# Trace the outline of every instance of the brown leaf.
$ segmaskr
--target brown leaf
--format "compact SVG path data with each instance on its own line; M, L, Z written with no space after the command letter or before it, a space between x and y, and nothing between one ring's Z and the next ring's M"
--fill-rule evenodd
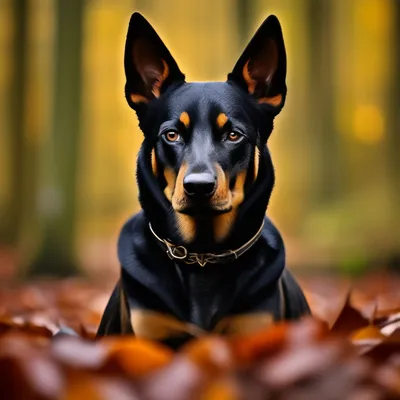
M378 345L383 341L386 340L386 336L384 336L376 326L369 325L368 327L359 329L351 334L350 338L353 344L357 346L360 354L362 354L374 347Z
M280 322L266 329L253 334L240 337L236 337L231 339L232 350L235 357L242 364L253 362L275 352L280 351L285 346L289 327L290 326L288 322Z
M179 354L164 368L143 379L140 386L145 399L148 400L183 400L194 399L199 396L207 381L207 376L202 369L185 356Z
M204 390L201 394L199 400L239 400L240 398L239 392L234 380L230 379L224 378L226 379L220 379L214 380L207 385Z
M301 286L304 290L308 301L310 305L313 316L328 323L330 327L338 316L343 307L345 301L349 291L349 282L345 279L335 279L323 277L313 277L313 278L301 280L302 285Z
M378 363L382 363L387 362L391 359L394 361L400 357L400 341L394 340L390 340L386 339L386 340L382 342L363 353L363 355L373 360ZM400 368L400 362L399 365Z
M168 348L157 343L141 339L126 336L124 337L104 338L100 343L106 348L108 353L106 362L110 365L117 365L124 373L133 378L137 378L142 377L159 369L171 362L174 353Z
M326 338L329 333L329 328L327 323L312 317L305 317L300 320L294 323L292 323L290 328L288 331L287 342L288 346L303 346L309 343L312 343Z
M367 326L367 327L359 329L352 333L350 337L353 342L353 343L362 342L370 342L374 344L380 343L381 342L386 339L386 336L382 334L380 330L375 326L371 325Z
M219 372L230 370L235 366L235 360L234 360L231 348L227 342L222 337L210 336L189 342L188 344L181 349L181 353L186 356L192 361L202 368L206 372L213 375Z
M361 312L354 308L350 303L350 293L346 299L345 303L339 315L331 328L331 331L337 334L345 335L349 335L354 331L369 325L369 320L362 315Z
M97 370L104 366L106 362L108 354L108 349L99 343L93 343L81 340L80 338L64 336L59 338L53 342L51 350L53 357L60 363L74 369L78 369Z
M29 336L23 335L6 335L0 341L0 392L5 399L45 400L58 398L62 390L63 380L59 366L54 363L42 349L29 340Z
M95 341L97 334L97 330L98 326L96 325L85 325L81 324L80 328L80 335L83 339Z
M373 377L376 382L380 385L389 389L392 393L396 395L400 398L400 368L394 368L388 365L379 367L374 373Z
M380 323L379 325L381 329L381 332L388 336L391 336L396 335L396 331L398 332L400 329L400 311L399 313L393 314L386 319L385 321Z
M392 307L394 308L384 309L376 310L375 321L384 321L391 317L392 316L400 313L400 307Z
M321 344L311 345L307 345L302 347L287 349L268 360L263 363L258 372L259 379L270 388L279 389L318 373L323 373L333 365L341 360L349 349L338 341L329 341Z
M92 374L79 372L69 372L65 393L61 400L139 400L140 398L133 386L128 382L122 379L113 377L99 377Z
M3 316L0 320L0 335L11 332L22 332L26 334L47 338L51 338L53 334L52 330L42 324L38 324L30 321L25 318L18 316L11 317Z

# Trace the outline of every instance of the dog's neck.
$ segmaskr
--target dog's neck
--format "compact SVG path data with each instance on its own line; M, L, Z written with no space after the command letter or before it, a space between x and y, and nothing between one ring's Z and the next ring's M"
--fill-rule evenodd
M214 238L215 233L214 229L216 222L212 216L208 217L203 216L199 218L193 217L192 222L196 228L196 237L191 241L184 240L184 238L177 234L175 229L169 230L165 239L175 246L182 246L190 252L197 253L223 253L229 251L235 251L254 238L258 233L263 223L263 214L258 218L254 218L250 221L249 219L237 220L233 225L229 232L229 236L224 240L218 241ZM159 226L155 220L152 224L156 223ZM174 236L174 240L170 239Z

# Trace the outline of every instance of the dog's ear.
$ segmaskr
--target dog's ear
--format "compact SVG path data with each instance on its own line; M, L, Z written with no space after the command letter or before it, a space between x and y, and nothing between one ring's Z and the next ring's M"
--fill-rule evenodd
M279 21L276 16L270 15L262 24L253 37L237 62L233 70L228 76L228 81L233 81L253 96L259 103L268 105L277 114L283 107L286 95L286 55L283 37L281 27Z
M158 97L173 83L180 82L184 82L185 77L163 42L149 23L140 13L134 13L131 17L129 25L125 48L125 55L124 62L126 79L125 92L126 98L130 106L137 111L140 107L144 106L153 99Z

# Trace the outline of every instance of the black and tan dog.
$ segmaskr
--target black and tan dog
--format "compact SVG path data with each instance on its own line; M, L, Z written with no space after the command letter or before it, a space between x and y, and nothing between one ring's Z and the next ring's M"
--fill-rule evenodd
M284 105L286 94L286 55L280 23L275 16L268 17L251 40L225 82L186 83L184 75L159 37L142 15L136 13L131 16L125 49L126 99L137 114L144 139L137 161L137 175L142 211L128 220L121 232L118 249L121 266L121 276L105 310L97 336L128 333L176 344L207 331L223 333L243 332L263 326L274 320L296 319L310 311L300 288L285 266L284 246L280 234L265 214L274 184L274 173L267 142L273 128L273 121Z

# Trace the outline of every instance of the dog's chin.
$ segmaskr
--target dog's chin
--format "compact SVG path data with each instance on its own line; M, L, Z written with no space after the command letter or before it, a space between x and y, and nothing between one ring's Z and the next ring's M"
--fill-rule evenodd
M221 205L215 206L211 204L194 204L192 205L188 205L184 207L174 210L181 214L192 216L206 217L208 216L210 217L230 212L232 210L232 206L229 204L225 205Z

